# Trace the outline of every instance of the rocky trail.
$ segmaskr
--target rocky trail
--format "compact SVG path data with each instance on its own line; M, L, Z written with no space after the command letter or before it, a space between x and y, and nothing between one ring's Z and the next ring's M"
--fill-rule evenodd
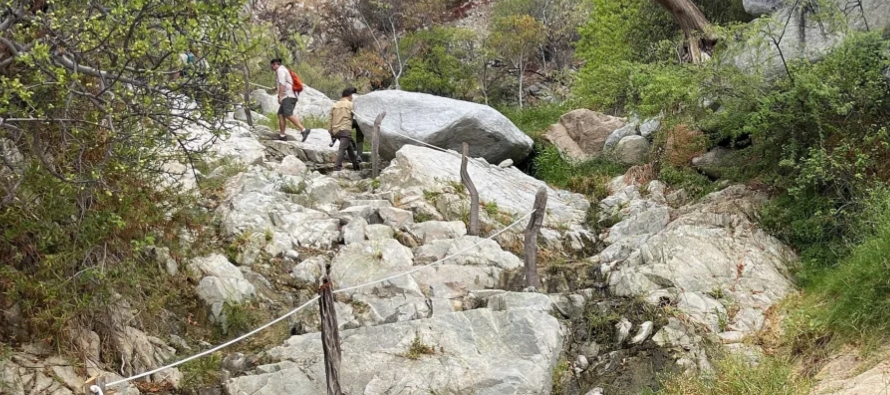
M369 170L329 172L336 154L326 131L314 130L306 142L269 140L270 130L230 119L231 133L211 147L225 164L198 178L222 177L234 164L239 171L228 178L218 200L210 204L219 237L231 247L178 261L161 248L153 252L171 276L188 275L211 320L225 326L234 305L252 305L277 317L314 299L321 275L329 264L335 289L337 318L342 344L341 382L346 394L635 394L654 383L659 373L710 370L709 355L716 343L756 359L761 350L746 339L766 326L770 307L793 289L786 270L796 259L790 249L758 229L754 217L767 196L737 185L691 203L656 180L640 186L632 177L618 177L609 184L610 196L596 203L579 194L553 189L506 163L489 164L485 154L502 160L510 151L481 152L468 170L480 193L482 235L467 236L469 201L459 179L460 155L399 143L377 181L371 179ZM0 381L12 383L8 394L79 393L86 377L105 374L109 383L162 366L211 348L210 344L190 344L178 336L155 337L139 329L127 302L120 299L114 317L115 349L126 350L121 367L99 366L101 343L96 332L81 333L84 369L46 349L24 349L0 364ZM311 303L287 320L293 335L283 343L266 344L253 354L222 351L223 383L200 394L324 394L324 373L317 303ZM522 234L538 188L544 186L549 198L544 224L539 236L541 292L523 292ZM148 393L151 387L170 393L181 385L182 372L172 367L142 379L108 387L120 394ZM197 191L193 170L175 162L166 168L181 170L182 177L170 177L169 184ZM443 129L458 124L463 135L487 128L479 119L473 122L442 121ZM208 131L196 124L187 129L198 145L212 139ZM425 101L415 100L415 112Z

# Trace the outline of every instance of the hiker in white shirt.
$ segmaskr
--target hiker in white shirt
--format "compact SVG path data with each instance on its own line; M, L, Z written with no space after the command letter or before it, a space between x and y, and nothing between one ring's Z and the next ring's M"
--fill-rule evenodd
M302 141L306 141L310 131L302 125L298 117L294 115L294 111L298 98L297 93L293 88L293 80L288 69L282 65L281 58L271 59L271 69L276 72L277 95L280 106L278 111L279 127L279 139L284 140L288 139L285 133L286 120L290 120L301 132L302 137Z

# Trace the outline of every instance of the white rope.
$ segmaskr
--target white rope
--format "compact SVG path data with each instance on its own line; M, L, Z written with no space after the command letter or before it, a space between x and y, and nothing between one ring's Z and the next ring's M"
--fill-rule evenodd
M109 387L124 383L151 375L167 369L172 368L201 357L205 356L252 336L261 331L281 321L307 307L317 300L320 296L315 296L304 304L294 309L282 316L241 336L213 348L176 362L147 372L119 380L107 384L106 387Z
M319 296L315 296L311 300L280 317L241 336L215 347L179 361L150 371L109 383L107 387L113 386L142 378L185 363L220 350L233 344L252 336L261 331L273 325L298 312L318 300ZM445 261L465 253L479 246L485 241L493 239L521 222L532 215L537 210L533 210L502 229L481 241L469 247L463 249L450 256L445 257L434 262L417 268L374 281L354 286L333 291L333 293L342 293L385 282L400 277L408 275L429 267L440 264Z
M335 290L333 293L342 293L385 282L400 277L414 273L432 266L437 265L445 261L463 254L479 246L484 242L493 239L521 222L532 215L537 210L533 210L504 228L479 242L469 247L463 249L453 254L426 265L417 267L417 268L367 283L350 287Z

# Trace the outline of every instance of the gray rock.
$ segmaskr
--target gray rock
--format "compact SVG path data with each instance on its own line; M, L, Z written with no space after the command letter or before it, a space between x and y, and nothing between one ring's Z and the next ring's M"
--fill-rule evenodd
M636 335L631 339L630 344L639 344L643 342L651 336L653 332L654 324L652 321L647 321L641 324Z
M335 181L323 176L306 179L278 174L259 167L252 167L249 171L235 176L226 184L226 197L215 213L220 219L224 235L235 238L244 234L258 234L263 241L265 231L270 231L273 235L272 243L276 244L280 250L287 251L294 247L328 248L335 244L340 237L339 221L322 212L310 209L296 203L295 200L302 200L305 204L314 200L321 201L336 202L340 199L340 189ZM288 188L301 188L301 196L285 193Z
M890 3L883 0L861 0L861 7L851 7L847 0L832 0L819 4L819 7L808 7L801 3L797 8L793 8L794 2L782 2L770 0L747 0L746 7L752 8L748 11L754 13L770 10L775 3L781 3L774 13L773 18L758 25L754 35L744 35L744 41L730 42L727 47L728 58L736 67L751 73L763 71L770 78L786 74L782 58L787 62L797 59L806 59L812 62L818 61L856 31L882 31L890 25ZM784 31L780 44L781 56L770 37L777 37ZM840 22L836 25L830 20L835 15L840 16Z
M346 200L341 204L341 209L346 209L352 207L364 206L368 206L380 209L381 208L391 208L392 204L387 200Z
M468 172L473 180L480 196L480 201L496 203L500 212L512 216L524 216L530 211L539 187L545 187L548 194L547 213L544 222L545 227L560 228L583 223L590 204L583 195L553 190L544 183L525 174L515 167L505 168L475 163L471 163L468 167ZM422 207L429 204L423 201L422 191L442 193L453 183L459 183L460 158L453 153L441 152L426 148L405 145L399 152L389 167L382 172L380 178L382 190L393 192L398 196L407 195L402 201L402 207ZM525 225L516 226L518 232Z
M759 16L771 13L781 8L784 4L784 0L743 0L743 7L747 13L753 16Z
M630 335L630 331L634 325L625 318L622 317L620 321L615 325L616 333L616 344L622 344Z
M625 126L613 131L606 140L603 147L603 152L610 152L615 149L619 142L625 137L638 135L635 124L629 124Z
M280 173L285 175L294 176L300 176L305 174L307 170L307 166L299 159L293 155L289 155L284 157L282 161L276 170Z
M609 235L603 240L610 244L615 243L626 238L643 235L655 234L665 228L668 224L670 220L670 209L666 207L660 207L643 212L621 221L613 226L609 231Z
M504 292L492 296L488 298L488 308L494 311L505 311L519 309L528 309L548 313L552 311L552 303L547 295L538 293L518 292Z
M545 313L529 310L495 312L485 309L443 315L421 320L342 331L343 366L351 366L341 372L341 383L345 394L381 394L389 392L404 394L457 393L469 392L480 395L523 394L548 394L552 386L552 373L562 349L562 330L557 320ZM293 337L283 346L272 349L268 353L272 359L281 361L262 369L264 373L233 378L226 383L228 393L263 395L290 393L313 394L324 393L324 370L321 358L306 358L307 355L317 355L321 345L319 333ZM432 347L432 354L420 353L415 360L404 357L415 338Z
M223 308L226 303L233 304L243 303L255 295L256 289L244 276L240 270L229 262L227 258L219 254L212 255L193 259L189 266L190 271L195 275L202 277L195 291L200 299L206 303L211 309L211 317L216 321L224 321Z
M224 357L221 364L222 369L224 369L232 373L240 373L245 371L251 368L251 362L247 356L242 353L238 352L238 353L229 354Z
M300 118L311 117L326 119L330 116L330 109L335 102L319 91L312 88L304 84L304 90L300 93L294 113ZM258 103L264 114L276 114L280 106L277 100L277 96L269 93L262 89L254 90L250 95L252 100Z
M612 154L616 159L620 163L628 165L641 165L647 163L650 145L648 140L642 136L634 135L622 138L616 145Z
M343 240L346 245L363 242L365 240L366 232L366 228L368 225L367 221L363 218L356 218L342 228Z
M498 167L505 168L506 168L510 167L514 165L514 161L511 159L507 159L498 164Z
M788 277L788 265L796 260L794 253L787 247L758 228L752 220L759 207L769 199L766 195L749 190L742 186L734 186L722 191L709 195L697 204L680 209L676 218L663 229L649 238L641 247L637 261L629 260L609 275L610 290L617 296L645 296L668 290L677 295L677 308L687 314L692 321L705 326L715 333L727 330L746 332L758 331L762 327L765 311L794 289ZM724 306L708 295L715 290L722 290L733 302L739 313L726 317Z
M325 267L327 263L327 259L323 256L316 256L303 261L293 267L290 273L296 287L305 287L307 288L319 284L319 279L325 271Z
M735 165L732 160L733 156L733 151L727 148L717 147L702 155L692 159L692 165L705 174L713 178L719 178L722 174L724 168Z
M414 214L410 211L389 207L379 208L378 212L384 224L396 229L403 230L414 223Z
M450 222L434 221L429 221L421 223L417 223L408 227L408 232L420 241L425 244L429 243L436 240L452 239L464 236L467 232L466 226L463 222L455 221Z
M579 354L576 358L576 367L582 371L587 370L588 366L589 368L589 363L585 355Z
M241 108L236 109L233 115L234 119L242 121L247 121L246 111L243 107L239 107ZM252 122L258 122L262 123L270 121L268 117L262 114L252 111L251 110Z
M168 275L172 276L176 276L178 274L179 270L178 264L174 258L170 255L169 248L165 247L153 247L151 250L151 254L152 254L156 262L167 271Z
M659 116L654 118L648 119L642 123L639 127L640 134L644 137L648 139L656 132L660 129L661 125L661 116Z
M463 142L469 143L470 157L482 157L491 163L499 163L508 158L518 161L524 159L532 149L533 140L522 132L505 117L490 107L474 103L456 100L419 93L391 90L373 92L356 98L354 107L357 121L362 130L369 130L378 114L385 111L387 114L381 126L381 141L380 154L385 159L393 159L400 148L407 144L419 144L394 133L399 133L435 146L460 152Z
M387 225L379 224L373 225L367 225L365 229L365 235L367 239L373 241L380 240L393 239L395 235L393 228Z

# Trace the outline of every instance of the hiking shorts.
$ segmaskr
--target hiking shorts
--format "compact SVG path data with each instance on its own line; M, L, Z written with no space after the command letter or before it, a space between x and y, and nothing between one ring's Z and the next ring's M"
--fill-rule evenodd
M289 117L293 115L295 107L297 100L296 98L287 97L287 98L282 99L278 112L278 114L287 117Z

